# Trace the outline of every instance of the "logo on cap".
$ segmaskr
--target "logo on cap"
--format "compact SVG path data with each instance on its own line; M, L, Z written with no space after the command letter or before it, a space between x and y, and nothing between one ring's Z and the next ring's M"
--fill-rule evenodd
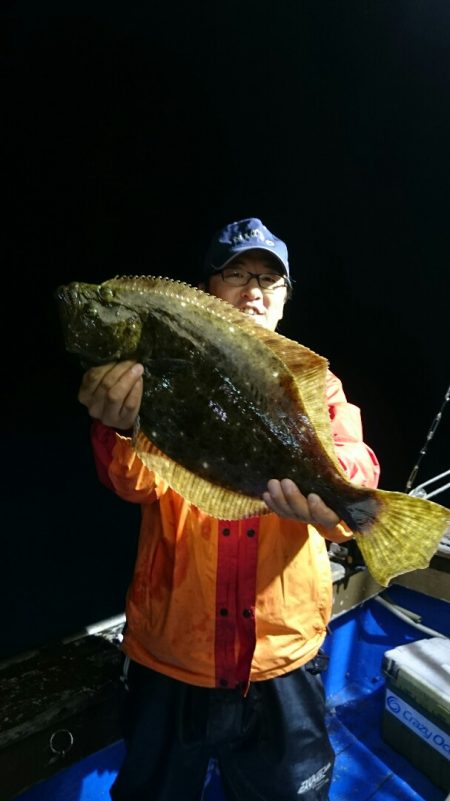
M235 245L242 243L247 242L252 239L256 239L268 246L273 247L276 245L273 239L266 238L262 230L258 228L254 228L244 233L240 233L232 237L231 238L231 243Z
M288 255L286 244L267 229L259 218L247 218L229 224L219 231L213 239L205 259L205 275L208 276L222 269L237 255L247 250L258 248L269 251L276 257L284 274L290 283Z

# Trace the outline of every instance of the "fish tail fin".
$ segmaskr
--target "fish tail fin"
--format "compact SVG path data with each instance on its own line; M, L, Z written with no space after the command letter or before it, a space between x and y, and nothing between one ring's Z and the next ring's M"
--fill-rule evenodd
M366 508L366 524L355 533L355 539L369 571L378 583L386 587L395 576L414 570L426 568L436 551L440 541L450 526L450 510L434 502L398 492L374 490L371 497L375 504L372 508L372 523L368 521ZM355 505L361 505L364 501L358 501Z

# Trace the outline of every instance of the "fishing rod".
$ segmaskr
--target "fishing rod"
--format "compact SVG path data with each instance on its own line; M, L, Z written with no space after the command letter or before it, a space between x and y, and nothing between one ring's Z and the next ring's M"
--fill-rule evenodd
M441 493L450 488L450 480L443 484L438 484L433 489L432 487L436 482L443 481L450 477L450 469L445 471L434 477L418 485L413 490L412 487L418 472L420 464L427 452L429 444L433 437L442 418L445 406L450 401L450 385L445 394L443 402L430 427L424 444L419 453L419 456L406 484L406 492L412 496L429 499ZM450 558L450 530L444 534L436 552L440 555Z
M443 402L433 421L427 434L425 442L420 451L416 463L413 468L407 482L405 491L409 494L414 496L428 499L442 492L450 487L450 481L443 486L439 486L431 491L424 489L431 484L450 475L450 469L423 483L412 489L413 484L416 478L422 460L427 453L429 445L442 418L446 404L450 401L450 385L444 396Z

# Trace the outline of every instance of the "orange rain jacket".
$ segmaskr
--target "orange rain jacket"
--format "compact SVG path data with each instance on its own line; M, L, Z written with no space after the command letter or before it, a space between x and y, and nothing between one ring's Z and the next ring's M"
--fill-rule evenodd
M281 518L272 513L239 521L218 520L208 516L189 504L142 464L132 448L131 440L95 421L92 428L92 439L99 478L125 500L141 504L142 519L135 571L127 594L126 611L127 622L123 645L124 652L135 661L178 680L204 687L233 687L278 676L299 667L315 656L324 639L332 605L332 586L329 559L324 538L340 542L352 536L345 523L325 532L297 521ZM327 397L337 455L348 477L359 485L374 487L378 484L379 466L375 455L363 441L359 408L347 402L339 379L328 373Z

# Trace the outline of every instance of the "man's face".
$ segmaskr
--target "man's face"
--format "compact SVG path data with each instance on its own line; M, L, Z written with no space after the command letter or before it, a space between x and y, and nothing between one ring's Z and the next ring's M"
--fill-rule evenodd
M275 330L278 323L282 317L287 293L287 288L283 286L268 292L263 290L259 285L256 278L252 277L245 286L234 286L227 283L223 280L222 275L218 273L211 276L208 281L207 290L212 294L228 302L242 312L252 317L258 323L271 330ZM261 275L266 274L276 274L280 272L277 261L264 251L255 249L247 251L234 259L227 266L227 270L234 267L240 271Z

